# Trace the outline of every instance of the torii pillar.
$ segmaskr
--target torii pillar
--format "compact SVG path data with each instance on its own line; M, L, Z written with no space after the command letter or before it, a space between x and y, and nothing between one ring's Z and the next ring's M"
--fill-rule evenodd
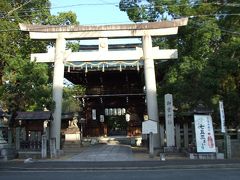
M62 105L63 88L64 72L64 58L66 41L60 34L59 36L56 40L55 56L54 61L54 65L53 84L53 100L55 103L55 109L53 113L53 117L54 119L51 124L51 128L50 135L51 138L55 138L56 142L56 147L57 153L60 149L60 145L61 135L60 136L61 129L61 125Z
M155 121L157 125L157 131L159 132L159 117L158 112L157 95L156 84L155 71L153 55L152 40L152 39L151 35L146 34L148 35L143 36L142 41L143 39L143 48L144 66L145 84L146 90L147 106L148 118L151 120ZM153 141L154 147L160 147L160 137L159 133L158 133L153 135Z

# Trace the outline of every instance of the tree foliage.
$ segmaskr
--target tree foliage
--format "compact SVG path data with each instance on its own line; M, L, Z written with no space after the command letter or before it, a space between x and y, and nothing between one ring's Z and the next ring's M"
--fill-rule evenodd
M0 104L10 111L17 111L21 110L24 111L42 109L46 107L52 111L54 103L52 99L52 65L42 63L30 62L30 54L36 52L46 52L48 46L53 44L52 42L34 41L30 39L28 34L19 31L19 23L44 24L64 25L67 24L78 24L76 16L73 12L62 12L55 16L51 16L50 11L50 4L49 0L14 0L16 1L8 0L2 0L0 3L0 34L1 32L0 41ZM74 45L69 45L70 47Z
M240 53L240 5L238 0L228 0L224 1L216 0L133 0L128 1L120 0L120 9L128 14L129 18L135 22L150 21L156 21L169 20L182 17L189 17L188 26L180 28L177 37L171 37L157 38L153 40L154 45L164 48L177 48L179 52L179 58L176 60L169 60L166 64L161 63L157 68L162 77L158 84L159 105L163 109L164 104L163 99L165 93L172 93L174 97L174 103L180 112L193 110L199 103L203 103L210 108L214 110L214 115L216 122L219 122L218 117L218 101L223 99L224 103L226 116L228 124L236 127L240 121Z
M75 85L73 86L69 86L64 88L63 99L63 104L62 111L65 112L78 112L82 110L81 107L82 107L81 102L79 98L79 96L81 96L85 94L85 88L79 85Z

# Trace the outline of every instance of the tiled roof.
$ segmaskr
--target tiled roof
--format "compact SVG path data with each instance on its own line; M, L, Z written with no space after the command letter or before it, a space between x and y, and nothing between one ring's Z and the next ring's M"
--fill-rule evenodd
M52 113L49 111L37 111L35 112L17 112L17 117L14 119L19 120L48 120L52 119Z

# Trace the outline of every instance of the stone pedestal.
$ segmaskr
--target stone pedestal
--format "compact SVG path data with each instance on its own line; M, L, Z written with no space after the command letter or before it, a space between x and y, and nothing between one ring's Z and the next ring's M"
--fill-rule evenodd
M81 137L80 139L80 131L78 127L69 127L65 132L65 142L68 141L80 141Z
M10 160L15 158L17 154L17 153L14 147L12 147L7 144L0 144L0 159L6 160Z

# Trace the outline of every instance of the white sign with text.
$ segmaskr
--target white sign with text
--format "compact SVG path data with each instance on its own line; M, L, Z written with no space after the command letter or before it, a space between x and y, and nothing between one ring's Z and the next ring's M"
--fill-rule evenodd
M213 130L212 119L210 115L194 115L195 131L196 136L197 152L203 153L208 152L216 152L215 143L214 132Z
M173 99L172 94L166 94L165 97L165 115L166 131L166 135L167 147L170 147L175 146L175 137L174 124L174 120L173 103Z
M151 120L147 120L147 121L142 122L142 134L150 134L152 131L153 134L157 134L157 122Z

